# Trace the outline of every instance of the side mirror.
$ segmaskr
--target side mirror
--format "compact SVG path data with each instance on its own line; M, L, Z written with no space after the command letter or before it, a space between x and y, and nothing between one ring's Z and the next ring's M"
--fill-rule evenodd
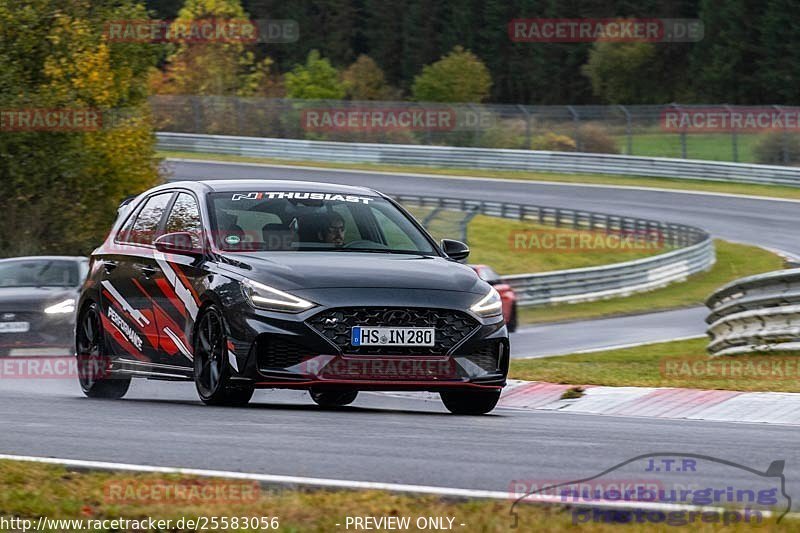
M446 255L453 259L458 261L466 259L469 255L470 251L468 246L464 243L460 241L448 239L442 239L441 246Z
M203 255L203 250L195 244L195 235L189 232L175 232L165 234L159 237L154 241L154 245L157 250L164 253L183 255L191 257L198 257Z

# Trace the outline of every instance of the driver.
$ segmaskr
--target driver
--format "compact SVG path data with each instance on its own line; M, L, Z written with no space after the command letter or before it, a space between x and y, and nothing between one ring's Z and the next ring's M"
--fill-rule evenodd
M345 222L342 216L334 212L328 215L325 219L321 230L318 236L320 240L328 244L332 244L336 247L342 247L344 244L345 226Z

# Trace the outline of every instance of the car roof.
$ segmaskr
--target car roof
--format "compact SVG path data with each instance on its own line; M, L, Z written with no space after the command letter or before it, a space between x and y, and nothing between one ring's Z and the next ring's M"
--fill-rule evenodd
M21 260L63 260L83 262L87 262L89 258L81 256L58 256L54 255L52 256L42 255L40 256L24 256L16 257L0 258L0 262L2 261Z
M202 188L209 192L263 191L268 192L284 190L288 192L316 192L380 197L384 195L374 190L366 187L353 186L331 183L325 183L309 181L287 180L245 179L237 180L205 180L172 182L158 188L165 188L184 187L197 191Z

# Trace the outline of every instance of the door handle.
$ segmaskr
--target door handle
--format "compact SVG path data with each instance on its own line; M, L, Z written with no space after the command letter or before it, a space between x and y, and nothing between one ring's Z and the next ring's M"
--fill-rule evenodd
M110 260L104 260L103 262L103 266L106 273L109 274L115 269L116 269L118 265L117 262Z
M158 272L158 269L154 267L148 266L141 266L139 269L146 278L150 278Z

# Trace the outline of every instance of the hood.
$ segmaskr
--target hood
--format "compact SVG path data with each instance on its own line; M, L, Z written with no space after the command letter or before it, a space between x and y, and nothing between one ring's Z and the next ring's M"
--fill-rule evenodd
M225 266L248 278L285 290L323 288L371 288L443 290L482 293L487 292L485 285L471 268L444 258L418 255L347 252L271 252L247 254L225 254L231 260L247 265L242 268Z
M77 298L77 289L68 287L0 287L0 311L41 311L46 307L60 302L68 298Z

